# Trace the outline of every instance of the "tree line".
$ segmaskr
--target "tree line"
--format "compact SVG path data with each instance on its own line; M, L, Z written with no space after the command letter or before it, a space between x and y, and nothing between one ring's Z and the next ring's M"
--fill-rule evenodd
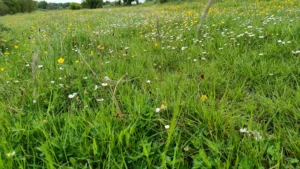
M134 2L139 5L139 0L116 0L113 4L107 0L105 2L102 0L83 0L81 4L77 3L49 3L44 0L39 2L34 0L0 0L0 16L2 16L7 14L24 13L28 13L34 11L38 9L50 10L65 9L71 9L75 10L83 8L93 9L97 8L101 8L105 5L131 5L133 1ZM161 3L163 3L171 1L177 1L175 0L146 0L146 2L149 1L153 1Z

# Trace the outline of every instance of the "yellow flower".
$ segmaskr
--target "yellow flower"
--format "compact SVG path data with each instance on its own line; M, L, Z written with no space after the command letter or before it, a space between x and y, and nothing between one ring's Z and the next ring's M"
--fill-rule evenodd
M42 123L45 124L48 122L45 120L43 120Z
M16 45L15 44L14 48L17 49L20 47Z
M223 22L222 20L221 24L225 24L224 20Z
M1 40L1 42L5 43L6 42L8 41L6 40Z
M215 27L216 25L217 24L212 24L212 27Z
M163 110L167 109L165 108L167 107L163 104L162 103L160 109Z
M3 72L5 69L6 68L1 67L0 70Z
M7 51L3 54L7 55L11 54Z
M59 64L63 64L64 63L64 59L63 58L59 58L58 61Z
M48 54L48 51L44 51L44 54Z
M75 63L79 63L79 60L76 60Z
M202 103L203 102L207 100L208 99L207 95L202 95L201 98Z
M156 47L159 45L156 43L153 45Z

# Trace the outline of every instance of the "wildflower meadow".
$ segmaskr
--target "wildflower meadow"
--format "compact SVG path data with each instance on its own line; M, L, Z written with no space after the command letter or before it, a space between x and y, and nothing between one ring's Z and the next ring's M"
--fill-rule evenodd
M191 2L175 2L163 4L147 3L136 6L122 7L111 7L99 9L37 11L30 13L0 16L0 169L40 169L44 168L55 169L116 169L120 168L137 169L147 168L166 169L203 169L208 168L225 169L283 169L300 168L300 0L216 0L208 12L200 36L197 36L200 15L207 1Z

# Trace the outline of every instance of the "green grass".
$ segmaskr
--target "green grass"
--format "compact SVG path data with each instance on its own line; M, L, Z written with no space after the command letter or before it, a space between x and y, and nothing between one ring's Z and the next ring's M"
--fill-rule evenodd
M209 13L202 36L197 40L196 35L199 15L205 4L195 2L92 10L35 12L31 14L21 14L0 17L0 82L0 168L155 168L260 168L299 168L300 148L299 122L300 116L299 63L300 51L300 3L296 0L273 0L265 2L237 1L216 2ZM38 60L33 62L33 55L38 55ZM247 133L240 132L242 128L247 128ZM64 59L63 63L57 62L60 58Z

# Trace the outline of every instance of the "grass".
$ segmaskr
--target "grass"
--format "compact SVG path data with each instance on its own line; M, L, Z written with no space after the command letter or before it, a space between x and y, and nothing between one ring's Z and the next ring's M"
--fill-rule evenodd
M300 5L297 0L271 0L265 2L237 1L216 2L209 13L202 37L196 40L197 27L199 15L205 4L196 2L93 10L36 12L31 14L21 14L1 17L0 51L0 168L168 168L299 168L300 148L299 122L300 114L299 66L300 34L299 9Z

